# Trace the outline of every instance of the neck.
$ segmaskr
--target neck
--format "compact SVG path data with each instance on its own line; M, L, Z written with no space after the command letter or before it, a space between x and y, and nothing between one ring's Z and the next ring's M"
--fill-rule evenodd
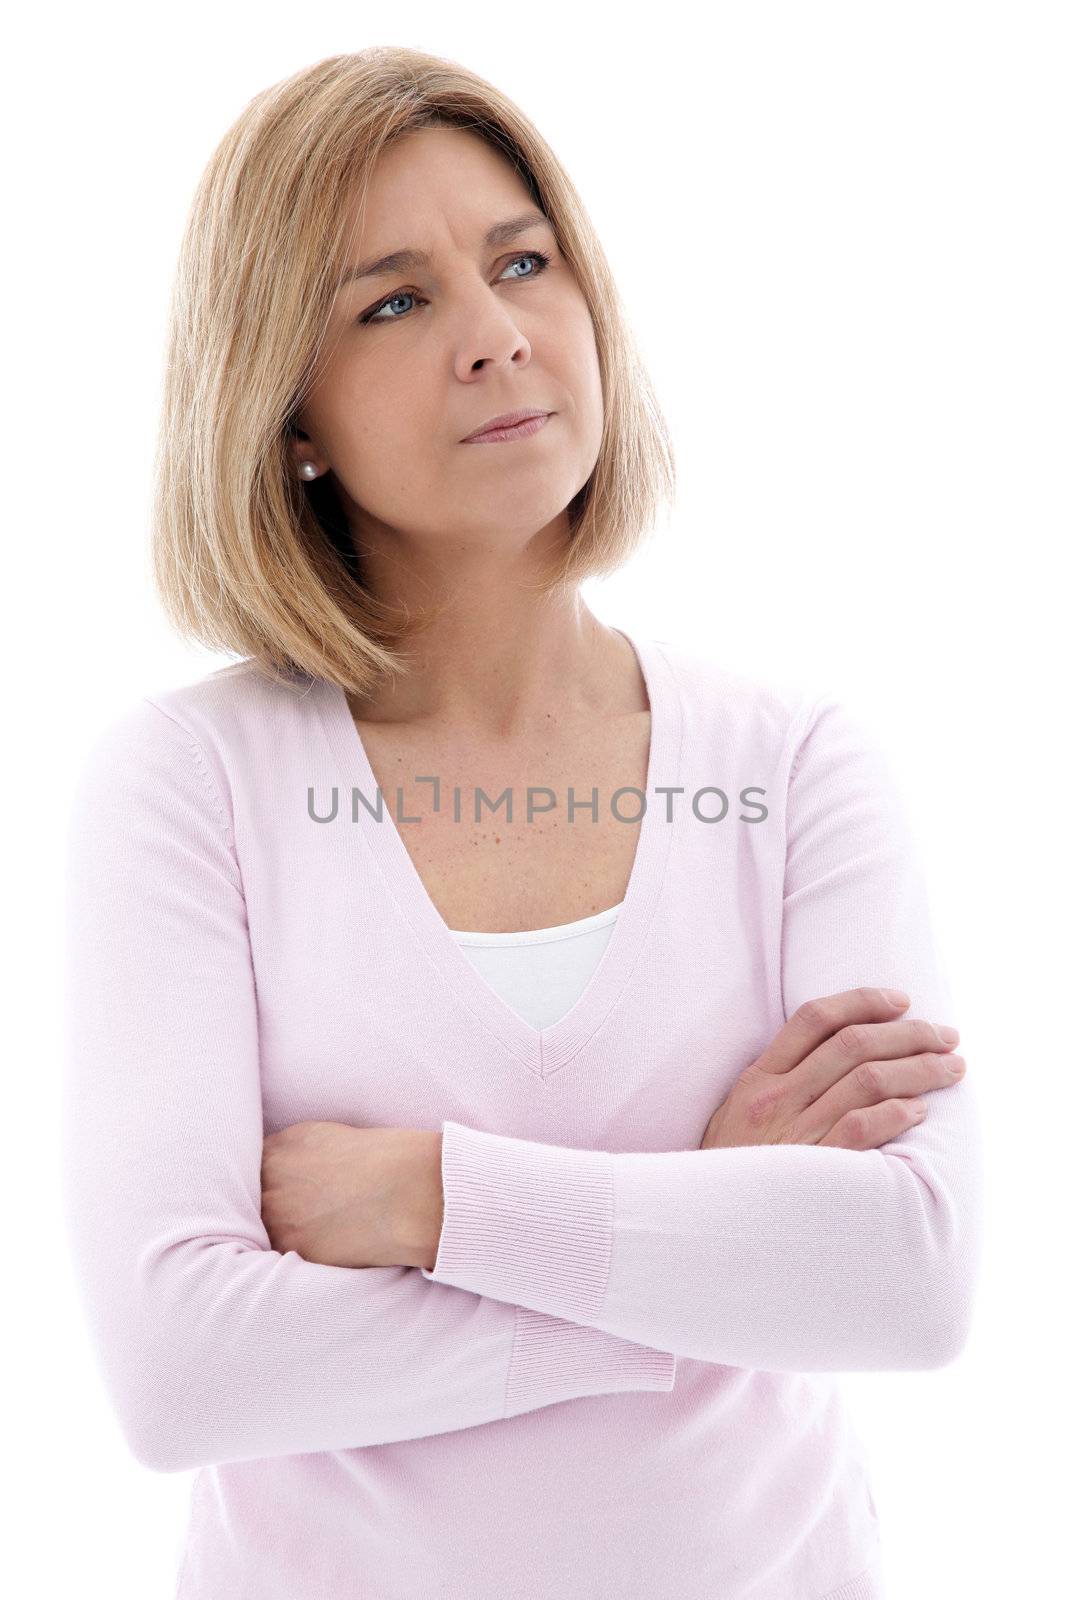
M567 714L609 714L628 707L633 699L632 671L638 671L628 641L596 618L578 594L542 600L515 593L500 598L492 608L478 605L468 594L468 604L456 606L417 634L403 651L411 666L407 674L368 699L348 696L352 712L357 721L391 723L433 722L440 727L464 727L469 733L503 740Z

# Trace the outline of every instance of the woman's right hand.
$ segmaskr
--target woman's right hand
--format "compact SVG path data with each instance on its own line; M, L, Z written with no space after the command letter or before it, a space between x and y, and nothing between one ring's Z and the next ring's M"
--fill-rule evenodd
M960 1037L956 1029L915 1018L899 1019L901 1009L879 988L865 987L804 1001L751 1067L746 1068L708 1123L700 1149L767 1144L802 1143L860 1150L880 1147L926 1115L921 1092L958 1083L965 1069L964 1059L949 1052Z

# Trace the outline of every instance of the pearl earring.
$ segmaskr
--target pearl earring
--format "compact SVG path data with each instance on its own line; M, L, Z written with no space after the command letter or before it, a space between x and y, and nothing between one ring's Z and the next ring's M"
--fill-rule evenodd
M312 463L306 462L301 465L299 469L301 476L308 480L316 478L318 474L317 469Z

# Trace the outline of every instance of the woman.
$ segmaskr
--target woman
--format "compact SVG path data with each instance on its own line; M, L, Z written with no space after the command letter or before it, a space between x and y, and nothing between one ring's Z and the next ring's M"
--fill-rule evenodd
M177 281L158 472L155 565L169 612L183 632L240 659L192 684L146 696L99 735L81 774L69 839L66 1181L73 1254L98 1360L131 1450L151 1469L196 1471L179 1597L409 1596L853 1600L882 1596L877 1513L836 1372L937 1367L956 1357L969 1329L980 1234L978 1120L959 1057L909 824L882 758L840 704L735 674L700 653L603 625L582 602L579 583L626 560L673 485L671 452L591 227L561 167L520 111L470 71L408 49L380 49L324 61L254 99L212 158L194 204ZM483 430L516 410L538 415L517 431Z

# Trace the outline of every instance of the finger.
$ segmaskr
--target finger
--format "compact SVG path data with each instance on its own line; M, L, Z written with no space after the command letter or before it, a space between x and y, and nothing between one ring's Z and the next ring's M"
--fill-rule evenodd
M910 1003L906 995L899 1005L888 997L888 992L878 987L861 987L807 1000L801 1004L752 1066L768 1074L788 1072L841 1029L853 1023L892 1020Z
M851 1110L858 1107L872 1107L903 1096L911 1100L927 1091L951 1086L959 1082L959 1075L950 1071L954 1064L965 1065L961 1058L946 1052L928 1051L908 1057L863 1061L834 1083L795 1120L795 1126L805 1142L819 1142L832 1127Z
M922 1018L914 1017L895 1021L850 1023L815 1049L789 1078L789 1091L801 1111L862 1065L930 1053L948 1053L959 1036L954 1028L944 1035L940 1027Z
M824 1137L816 1142L820 1145L860 1150L880 1147L922 1121L926 1113L925 1102L912 1099L895 1098L875 1106L854 1108L837 1121Z

